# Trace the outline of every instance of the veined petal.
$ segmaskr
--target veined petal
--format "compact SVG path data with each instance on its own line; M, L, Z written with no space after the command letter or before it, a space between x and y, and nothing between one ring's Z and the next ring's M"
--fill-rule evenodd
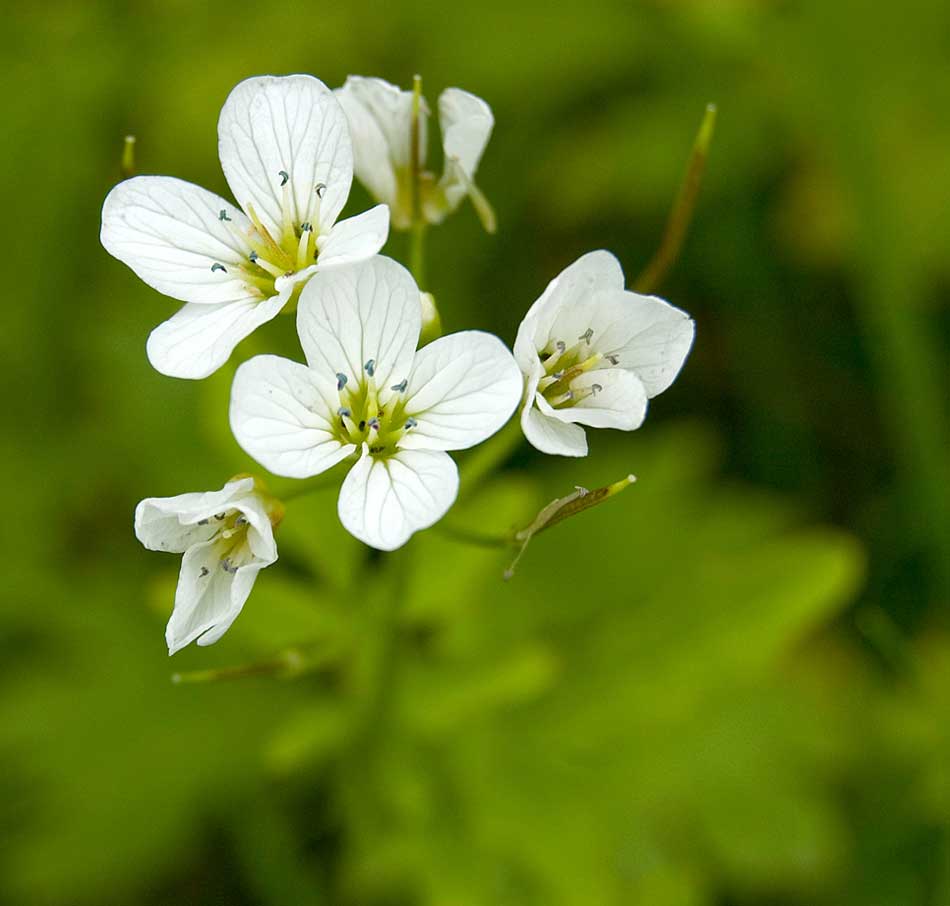
M624 276L620 264L612 254L602 249L584 255L565 269L551 281L543 293L530 308L519 328L514 349L515 356L524 373L529 373L540 349L544 348L551 339L566 339L551 336L551 329L559 313L581 304L594 293L609 290L624 290Z
M258 299L209 305L187 304L168 320L153 330L147 341L147 355L153 367L161 373L173 377L192 379L201 379L213 373L227 361L236 345L259 326L275 317L290 298L290 289L285 289L279 294L264 300Z
M551 455L578 457L586 456L588 452L586 435L583 429L575 424L566 423L550 417L539 411L532 400L525 404L521 416L522 431L529 443L541 452Z
M444 515L456 499L459 483L458 468L446 452L425 450L401 450L389 457L378 459L370 455L364 443L362 456L345 478L339 495L338 512L344 528L364 543L381 550L393 550L403 545L413 533L432 525Z
M638 428L645 418L647 407L647 396L643 384L634 373L617 368L588 372L574 379L571 386L574 394L581 394L592 389L596 391L571 407L553 408L541 394L536 394L536 402L542 414L565 423L576 423L598 428L612 428L629 431Z
M406 413L416 419L417 425L400 440L400 448L407 449L461 450L482 442L501 428L512 415L521 397L523 382L521 373L509 350L496 336L479 331L465 331L441 337L417 352L408 383Z
M254 488L254 478L246 478L229 482L220 490L212 492L196 492L161 498L154 497L142 500L136 507L134 523L136 537L149 550L182 553L194 544L206 541L218 530L214 524L199 524L216 514L233 508L240 503L246 503Z
M398 187L397 167L407 168L409 160L412 93L401 89L381 79L358 76L349 76L343 86L334 91L348 119L353 148L355 174L374 198L391 206L396 202Z
M334 383L323 376L301 364L273 355L256 356L241 365L236 372L231 394L230 421L235 438L243 449L272 473L293 478L305 478L324 472L356 450L355 445L342 445L332 430L339 402Z
M372 359L376 383L380 389L383 403L388 398L390 386L408 377L421 327L421 311L419 291L409 272L395 261L382 256L376 256L364 262L318 270L303 290L298 304L297 329L308 364L324 376L344 375L349 381L363 380L365 365Z
M230 93L222 109L218 124L219 154L226 179L236 199L247 211L250 204L265 227L276 237L282 232L285 172L289 187L290 215L295 225L311 220L321 233L328 232L348 198L352 177L353 159L346 117L334 94L320 80L308 75L292 75L284 77L267 76L251 78L239 83ZM316 186L324 184L316 217Z
M380 204L367 211L336 223L325 240L321 241L318 262L318 266L322 268L363 261L377 254L387 242L389 227L389 207L385 204Z
M494 126L494 118L490 107L485 101L466 91L456 88L447 88L439 97L439 117L445 159L447 163L441 183L450 209L454 209L464 198L474 180L475 173ZM454 166L447 165L451 160ZM456 167L462 172L457 174Z
M248 299L250 292L237 267L246 262L251 249L244 239L250 223L240 210L217 195L190 183L170 177L140 176L121 182L110 191L103 205L100 240L107 251L127 265L147 284L173 298L196 304L211 304Z
M250 593L260 568L269 564L255 560L231 572L223 568L220 541L209 541L189 547L183 558L172 615L166 627L166 639L170 656L197 639L199 645L208 645L218 640L231 625L239 614Z
M680 371L691 348L695 332L695 324L687 313L654 296L646 296L627 291L622 294L622 318L605 330L601 337L594 336L595 346L599 350L616 356L620 367L634 372L646 388L647 396L652 398L667 389Z

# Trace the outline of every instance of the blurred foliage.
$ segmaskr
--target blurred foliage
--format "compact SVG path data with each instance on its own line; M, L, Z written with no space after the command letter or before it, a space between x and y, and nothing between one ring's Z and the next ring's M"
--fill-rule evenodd
M58 0L6 9L3 245L18 274L0 333L0 371L7 389L2 447L7 575L0 598L0 899L13 904L610 904L930 904L950 898L950 456L948 380L950 9L936 0L870 5L851 0L599 0L581 5L487 2L438 7L412 0L387 7ZM429 275L447 330L482 326L511 341L522 313L556 272L589 248L614 249L631 279L653 253L705 103L721 111L696 220L664 295L696 316L699 339L684 372L635 435L597 431L588 460L559 462L519 449L501 473L466 488L446 527L503 533L528 524L542 505L574 486L599 487L633 471L639 481L615 500L566 521L535 539L511 582L501 582L509 551L461 545L450 531L429 530L395 556L370 556L337 525L333 489L291 501L278 536L282 561L263 574L240 620L218 645L166 657L162 636L178 563L139 549L130 529L137 499L213 487L252 465L230 438L225 408L233 365L202 384L172 381L150 370L143 352L146 333L175 309L98 247L99 204L120 171L124 135L135 134L140 171L172 174L227 193L216 159L215 117L230 87L247 75L298 70L339 85L348 73L376 74L404 84L422 71L430 98L453 83L486 97L498 119L478 180L499 214L499 234L486 238L468 207L430 234ZM245 342L235 361L265 349L298 356L291 318L280 318ZM196 671L222 671L220 682L171 683ZM404 236L393 237L387 252L405 258Z

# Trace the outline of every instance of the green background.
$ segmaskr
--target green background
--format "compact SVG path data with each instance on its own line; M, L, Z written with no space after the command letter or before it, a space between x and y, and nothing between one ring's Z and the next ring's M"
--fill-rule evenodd
M947 399L950 278L950 7L943 3L874 4L836 0L426 4L53 2L5 10L2 219L7 282L0 341L3 501L0 618L0 902L15 904L651 904L936 904L950 901L950 454ZM408 83L421 71L430 103L450 84L484 96L497 118L478 181L499 212L498 235L485 236L468 205L429 235L429 278L448 330L480 326L511 342L524 311L560 269L591 248L611 248L632 280L654 251L706 102L721 110L698 213L683 254L661 294L696 317L698 340L682 374L636 433L593 432L587 460L553 460L525 448L449 513L451 526L498 531L525 524L552 497L636 473L640 481L621 496L537 538L511 583L501 582L505 552L462 545L435 529L415 539L404 561L370 556L337 525L333 490L291 502L278 535L282 561L262 575L240 620L218 645L167 657L161 633L172 599L177 560L142 550L131 533L132 509L141 497L215 488L250 464L230 436L225 415L232 364L201 384L164 379L146 363L146 334L176 309L99 247L99 206L118 175L123 135L138 136L138 171L174 175L227 194L216 156L216 116L231 86L248 75L298 71L338 86L350 72ZM240 347L234 363L262 349L297 356L292 318L280 318ZM174 686L172 672L258 664L259 675ZM405 237L393 236L386 252L405 260ZM357 188L349 212L369 206Z

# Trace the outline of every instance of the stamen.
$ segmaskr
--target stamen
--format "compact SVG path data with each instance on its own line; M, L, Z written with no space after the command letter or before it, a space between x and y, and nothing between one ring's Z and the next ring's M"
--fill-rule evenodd
M211 269L212 273L213 273L219 270L227 274L227 269L221 263L216 262L212 264Z
M246 516L240 513L235 520L235 526L242 526L248 523L248 520Z
M280 182L281 187L285 186L288 182L290 177L286 170L280 170L278 174L281 178L281 184Z
M415 418L412 417L408 417L404 427L405 427L405 430L409 430L417 426L417 422Z
M604 357L610 362L610 364L615 366L619 364L619 357L614 354L609 354Z
M225 520L227 514L225 512L221 512L223 513L216 514L214 518L218 521L224 521L224 518Z
M298 271L303 269L306 265L310 251L310 244L312 237L312 228L310 222L305 222L300 225L301 232L298 244L296 265Z
M209 573L210 572L208 568L204 566L201 567L201 568L199 577L202 578L206 577Z
M198 525L203 526L209 524L209 518L205 518L198 521Z
M594 332L592 328L589 327L583 334L578 337L578 340L582 340L586 341L587 345L591 345L591 341Z
M371 377L373 377L375 373L375 368L376 366L375 359L370 359L365 363L364 368L367 374Z
M324 196L327 187L325 183L318 183L315 187L315 193L318 199L322 199Z
M595 383L592 384L590 389L592 395L596 395L598 393L603 391L602 385Z
M225 557L221 562L221 566L224 571L230 574L236 574L238 567L232 563L230 557Z
M226 209L221 209L219 213L219 221L231 221L232 219L227 213Z
M562 405L574 399L574 390L569 390L560 396L556 397L551 401L551 405L555 407Z
M337 383L337 390L341 392L348 382L348 379L346 375L342 373L336 373Z
M275 277L280 277L284 276L286 272L260 256L257 252L252 251L249 256L249 261L259 267L266 271Z
M402 393L406 391L408 383L408 379L404 379L399 383L391 386L390 389L397 392Z
M370 430L378 432L380 428L380 422L378 417L372 417L367 423Z

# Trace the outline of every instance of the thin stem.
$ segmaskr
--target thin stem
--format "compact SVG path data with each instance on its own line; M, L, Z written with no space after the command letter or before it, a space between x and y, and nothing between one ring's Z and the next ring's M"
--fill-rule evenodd
M124 139L123 150L121 158L120 171L124 180L134 175L136 171L135 152L136 137L133 135L126 135Z
M678 257L694 212L716 120L717 110L715 104L708 104L694 143L684 179L670 213L659 248L652 259L633 284L635 291L643 293L652 292L659 286Z
M425 273L425 241L426 225L422 210L422 163L421 128L422 82L421 76L417 74L414 78L410 128L410 186L411 216L412 220L410 234L410 269L420 289L425 289L426 280Z
M440 522L435 527L438 532L448 538L457 542L485 548L507 548L517 543L511 536L483 533Z

